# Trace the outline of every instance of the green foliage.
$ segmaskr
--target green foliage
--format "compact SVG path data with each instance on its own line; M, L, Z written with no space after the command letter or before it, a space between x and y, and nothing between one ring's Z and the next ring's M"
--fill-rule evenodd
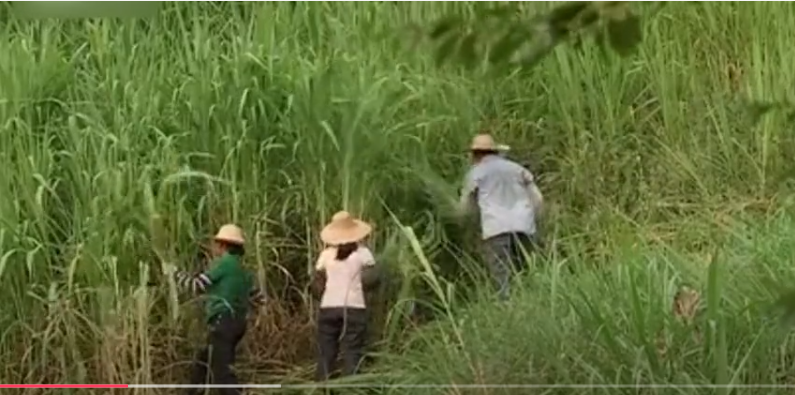
M580 40L589 35L594 36L596 43L601 46L607 43L618 55L625 56L632 54L642 39L641 21L627 2L566 2L547 12L533 12L537 6L523 3L512 3L476 13L472 18L451 15L435 22L429 33L429 38L437 44L436 58L439 63L454 58L469 67L477 66L484 58L492 65L518 65L526 67L535 65L557 45L570 40Z
M608 19L606 23L606 31L610 47L622 56L627 56L633 52L642 40L642 32L640 18L632 13L622 10L619 12L615 12L616 16Z
M538 262L531 273L517 280L519 293L506 305L496 306L484 295L481 301L456 312L456 319L441 322L414 335L409 347L399 355L386 356L380 371L367 379L371 382L389 382L406 385L421 385L427 383L450 383L495 386L488 389L493 394L514 394L518 388L499 388L496 384L539 385L561 384L560 388L544 388L547 394L612 394L617 388L588 388L583 384L618 385L672 385L670 389L650 389L651 393L703 394L705 386L716 386L715 393L731 393L730 386L782 384L781 388L743 388L745 394L786 394L791 367L779 365L795 356L795 336L775 324L765 307L775 299L776 293L767 286L770 281L785 283L795 281L788 258L795 252L795 243L789 235L794 231L792 216L782 215L750 219L732 231L720 253L702 260L678 253L665 246L642 245L631 242L616 249L611 267L600 270L583 270L573 274L552 262ZM672 301L683 284L690 284L703 295L694 316L684 321L672 311ZM420 394L438 394L439 390L421 389ZM637 388L627 389L627 393L637 393Z
M623 57L631 56L642 42L643 30L641 18L628 2L585 2L573 1L557 5L548 11L537 12L534 5L518 3L493 7L477 13L471 19L460 16L445 16L433 24L428 36L436 45L436 60L440 64L452 59L469 68L483 64L484 60L489 66L506 66L530 68L542 60L558 45L569 41L579 48L589 35L604 54L608 48ZM785 112L788 119L795 123L795 105L785 102L752 101L749 106L753 122L759 122L762 116L773 110ZM652 2L647 7L647 19L658 13L667 2ZM528 8L532 9L528 17Z
M750 115L754 123L761 121L761 118L773 111L783 112L788 120L795 125L795 104L785 101L755 101L748 104Z
M654 373L671 382L706 382L717 376L739 382L768 382L791 374L790 340L764 332L755 348L760 311L789 280L782 227L763 238L734 220L747 215L749 226L785 206L795 168L791 124L776 110L754 125L727 98L738 95L774 101L787 96L795 81L791 45L795 20L786 3L672 3L659 18L643 18L644 37L631 62L604 62L596 45L554 52L530 72L482 73L437 66L426 51L409 51L394 36L408 24L425 25L445 15L477 16L494 6L463 2L316 2L168 4L155 19L18 21L3 26L0 62L0 167L0 234L1 324L6 328L0 346L1 381L175 383L186 377L183 368L203 330L193 319L193 305L147 285L165 260L188 268L197 240L228 220L242 224L251 240L246 259L272 294L266 311L251 328L238 368L246 382L292 382L311 376L314 304L303 291L316 253L318 228L336 211L344 207L376 223L374 248L392 275L383 296L373 302L373 331L381 352L405 352L391 375L407 382L546 381L554 373L564 382L650 382ZM531 164L550 207L544 225L552 259L549 270L532 273L506 319L493 304L482 302L470 310L464 302L487 296L484 268L468 257L477 251L478 237L447 216L466 166L467 140L486 122L512 148L511 157ZM728 244L720 259L738 270L718 275L723 305L727 350L745 350L747 355L698 354L687 331L675 332L673 358L651 365L648 338L662 321L657 313L680 278L697 287L706 283L705 266L660 273L663 253L685 262L704 262L703 255ZM480 65L490 52L505 55L496 65L536 58L532 49L494 51L483 35L497 43L506 31L498 15L490 28L452 46L474 49ZM413 301L449 322L467 321L459 332L415 327L404 320ZM538 33L524 25L540 43L553 34L573 43L593 36L567 30L564 25ZM545 3L526 3L505 14L515 19L546 18L530 7L550 7ZM463 354L486 355L468 364L456 359ZM426 333L433 344L412 352ZM719 335L705 352L722 348ZM531 362L544 369L520 370ZM773 343L782 347L771 359ZM674 376L678 368L691 376Z

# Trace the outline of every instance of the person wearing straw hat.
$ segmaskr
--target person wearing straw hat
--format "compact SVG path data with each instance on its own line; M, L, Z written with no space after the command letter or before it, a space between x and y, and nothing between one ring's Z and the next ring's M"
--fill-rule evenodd
M497 144L490 134L483 133L475 136L470 146L472 165L465 178L459 209L462 214L467 213L473 206L479 208L480 214L482 238L484 242L484 255L498 289L498 294L501 299L508 299L510 278L514 267L520 264L523 259L522 249L531 249L536 243L536 218L542 207L543 197L534 180L533 174L527 169L501 154L511 149L505 145Z
M253 274L244 268L242 264L245 242L242 229L234 224L228 224L221 227L213 239L212 254L215 258L209 270L193 275L183 272L175 273L177 284L181 287L206 296L205 309L205 316L208 327L208 344L200 350L193 365L190 383L199 385L206 382L208 364L215 384L238 385L238 380L232 369L236 356L236 347L245 334L247 325L246 320L250 304L258 304L263 302L264 296L254 284ZM223 395L241 394L240 388L225 387L220 390ZM199 389L189 389L188 394L198 394L204 392Z
M343 349L343 374L348 375L356 373L363 358L366 344L368 318L364 291L378 282L378 275L373 276L375 260L371 251L361 243L372 231L371 225L352 216L345 210L336 213L320 233L320 238L327 247L320 253L315 269L316 278L324 283L317 323L317 332L318 354L316 376L318 381L328 380L332 371L341 346Z

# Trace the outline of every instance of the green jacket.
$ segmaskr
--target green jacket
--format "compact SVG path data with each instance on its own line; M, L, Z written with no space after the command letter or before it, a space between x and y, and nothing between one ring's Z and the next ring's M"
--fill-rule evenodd
M244 316L248 313L250 303L261 301L263 295L255 285L253 275L243 267L240 256L225 254L214 261L211 268L205 272L194 275L190 275L183 272L177 273L177 280L179 285L196 293L202 293L206 296L205 307L205 318L209 321L221 314L227 312L237 316Z

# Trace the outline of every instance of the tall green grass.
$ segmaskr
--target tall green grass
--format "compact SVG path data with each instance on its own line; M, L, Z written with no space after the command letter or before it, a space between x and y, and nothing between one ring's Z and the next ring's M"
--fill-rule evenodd
M0 41L0 104L1 138L0 265L3 334L0 348L2 382L180 382L191 352L186 334L200 333L192 309L162 287L146 287L167 260L189 268L196 242L226 221L236 221L248 230L252 264L273 298L247 340L242 376L260 381L304 375L311 359L312 302L303 291L318 245L316 230L340 207L372 219L378 227L376 246L401 280L375 304L382 350L402 350L405 337L404 301L416 298L444 311L442 323L460 320L461 268L472 266L460 257L476 250L476 238L449 222L437 203L447 201L466 165L462 151L471 135L485 123L514 148L513 157L530 164L551 204L544 226L555 268L573 266L578 275L562 277L552 268L540 271L519 297L528 308L511 315L533 323L488 331L471 322L495 323L492 308L477 304L454 333L466 347L442 351L443 340L432 341L425 360L408 353L396 365L404 382L568 379L589 382L679 380L676 369L653 357L647 338L666 320L648 311L659 311L674 282L673 256L698 257L725 247L727 236L751 232L727 225L737 216L768 217L791 188L795 147L785 116L775 113L754 125L743 115L741 99L790 98L795 72L791 67L795 17L783 3L672 4L646 25L645 39L637 57L624 61L602 58L597 49L558 49L535 70L503 74L434 66L430 49L412 46L412 27L449 13L472 14L485 5L469 3L321 3L171 5L155 20L8 21ZM749 315L724 333L728 346L705 346L699 363L725 366L687 370L690 382L758 380L772 363L735 355L714 356L716 351L769 350L775 340L767 337L755 348L730 348L758 337ZM472 346L512 352L500 344L519 346L505 361L520 361L519 350L546 356L543 375L525 376L495 363L482 377L444 352L477 355ZM726 279L725 271L704 290L712 314L728 314L714 305L714 297L751 284ZM550 361L551 352L576 345L591 350ZM417 374L409 365L421 366L437 358L437 376ZM770 252L767 258L784 272L782 254ZM677 366L688 363L685 351L673 350Z
M509 304L499 307L487 299L456 312L455 319L441 321L416 333L399 354L382 355L381 371L361 380L402 385L550 385L725 385L791 385L793 348L789 329L780 325L778 312L773 307L781 287L794 281L789 263L795 246L791 237L793 217L782 214L765 221L738 222L737 227L748 226L742 232L722 238L718 255L700 258L684 255L665 246L629 243L616 251L610 268L569 273L561 262L538 262L528 274L517 279L522 285ZM686 285L702 295L692 323L678 318L671 306L677 292ZM616 388L547 388L535 390L545 393L615 394ZM622 393L703 393L705 388L624 388ZM787 393L788 388L721 389L705 389L722 393ZM517 388L491 388L479 390L489 394L512 393ZM438 388L427 393L445 392Z

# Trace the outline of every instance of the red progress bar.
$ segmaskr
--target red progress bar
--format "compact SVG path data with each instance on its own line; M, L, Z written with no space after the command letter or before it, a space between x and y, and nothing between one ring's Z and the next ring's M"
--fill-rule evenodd
M88 389L95 388L99 389L104 388L128 388L128 385L124 384L106 384L84 385L76 384L54 385L46 384L42 385L14 384L0 384L0 388L83 388Z

